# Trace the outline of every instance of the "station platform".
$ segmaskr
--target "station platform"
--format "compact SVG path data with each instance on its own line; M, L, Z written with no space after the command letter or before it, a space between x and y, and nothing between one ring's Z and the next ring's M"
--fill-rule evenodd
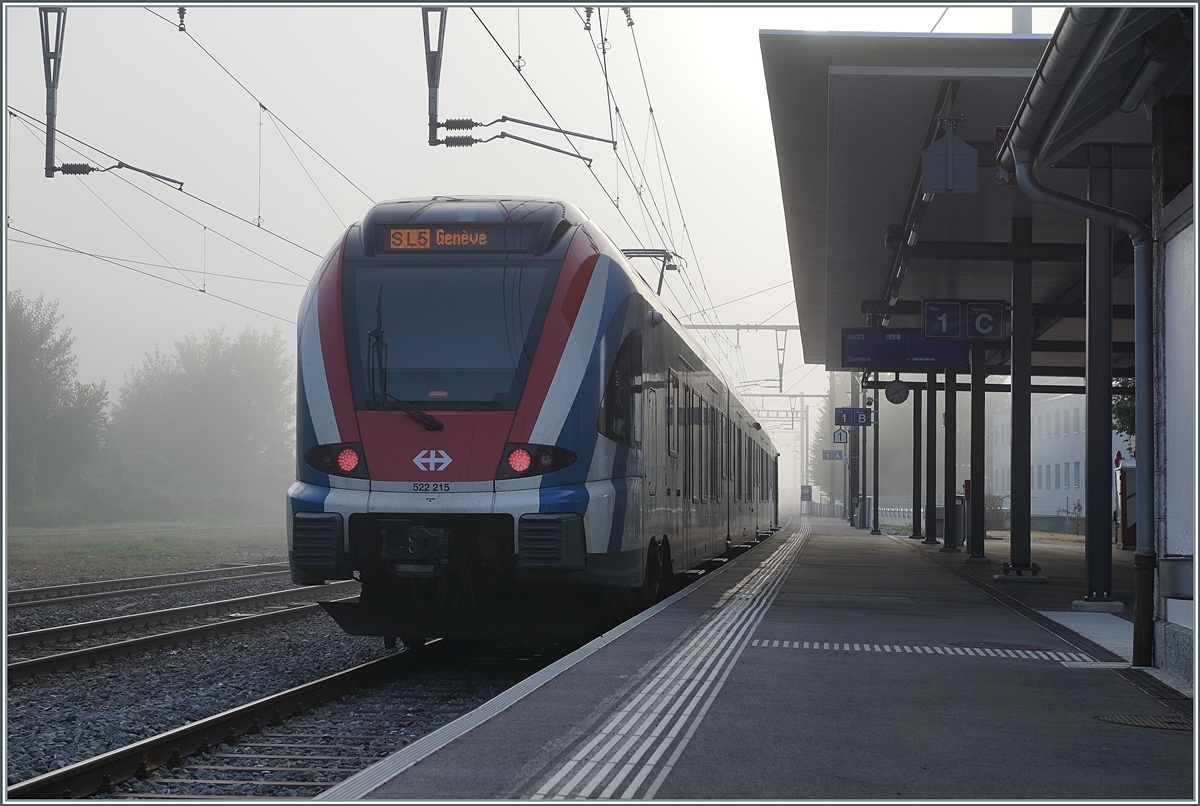
M320 799L432 800L622 798L677 800L756 799L1196 800L1190 682L1168 686L1107 647L1104 628L1087 637L1045 614L1099 616L1130 624L1112 613L1071 613L1081 588L1061 581L1082 576L1083 548L1057 547L1055 559L1035 555L1050 584L992 582L1006 556L974 566L912 538L870 534L837 520L805 518L618 628L471 712L327 791Z

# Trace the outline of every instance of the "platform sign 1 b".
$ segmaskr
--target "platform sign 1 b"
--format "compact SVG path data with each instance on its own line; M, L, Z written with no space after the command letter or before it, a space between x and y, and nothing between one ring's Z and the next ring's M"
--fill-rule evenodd
M812 501L812 485L801 485L801 501Z
M835 417L834 424L840 426L868 426L872 425L872 409L864 408L856 408L847 407L843 408L835 408Z

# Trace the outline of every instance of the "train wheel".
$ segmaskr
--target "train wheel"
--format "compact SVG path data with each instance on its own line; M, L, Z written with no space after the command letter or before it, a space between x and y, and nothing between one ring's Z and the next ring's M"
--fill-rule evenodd
M644 581L638 597L638 603L641 608L649 607L659 600L663 587L663 555L661 542L655 540L649 548Z

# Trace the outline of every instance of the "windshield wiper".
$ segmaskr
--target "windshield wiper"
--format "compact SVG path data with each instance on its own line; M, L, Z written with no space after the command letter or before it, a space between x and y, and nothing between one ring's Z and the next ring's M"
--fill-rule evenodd
M444 426L442 422L433 416L421 411L416 407L385 392L385 397L377 401L381 406L400 410L408 414L423 425L426 430L433 431L442 430Z
M377 302L377 321L376 328L368 333L368 341L367 348L371 361L369 376L369 388L373 402L382 407L401 410L422 424L425 429L431 431L443 430L443 423L434 417L425 413L408 403L392 396L387 391L387 356L388 346L384 339L384 330L382 320L382 306L383 286L381 282Z

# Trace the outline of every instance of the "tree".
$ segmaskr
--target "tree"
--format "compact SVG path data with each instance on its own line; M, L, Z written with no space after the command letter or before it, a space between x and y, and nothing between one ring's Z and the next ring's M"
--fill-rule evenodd
M1114 395L1112 399L1112 428L1116 432L1130 437L1130 457L1136 457L1134 434L1136 434L1136 413L1135 396L1131 394ZM1120 388L1132 389L1134 385L1134 380L1130 378L1117 378L1114 385Z
M17 504L63 496L80 471L98 460L106 429L108 400L105 384L82 384L75 380L77 374L76 357L71 351L74 341L69 327L62 327L57 302L46 302L42 296L30 301L19 291L9 291L6 300L7 395L9 480L8 493Z
M175 343L176 355L163 355L157 347L125 379L113 417L111 442L115 456L139 484L171 491L176 500L222 501L246 511L276 505L292 472L293 372L281 332L264 333L248 329L235 338L225 336L223 330L190 335Z

